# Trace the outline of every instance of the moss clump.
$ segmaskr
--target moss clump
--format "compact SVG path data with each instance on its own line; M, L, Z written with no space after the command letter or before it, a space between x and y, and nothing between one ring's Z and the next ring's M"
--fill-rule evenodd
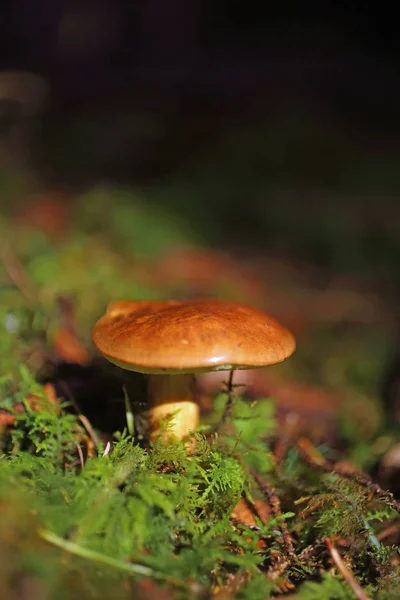
M124 430L105 446L101 441L94 449L80 419L62 403L53 404L25 367L17 379L3 378L1 382L1 406L12 412L12 407L23 402L25 411L17 413L14 427L2 430L3 454L0 463L0 502L8 519L2 524L0 541L7 561L4 585L12 586L16 574L30 582L38 582L49 598L71 598L78 592L83 597L103 598L105 589L115 589L116 597L128 598L131 583L148 579L168 590L176 598L208 597L221 588L231 589L235 580L237 598L262 599L282 588L289 589L307 580L300 593L300 598L313 598L319 592L329 598L350 598L349 590L341 580L331 574L311 583L326 567L328 559L321 540L327 537L347 540L347 556L359 581L377 593L398 576L397 567L389 565L398 549L385 547L377 540L375 525L394 521L396 515L387 499L371 497L370 490L334 474L319 475L291 455L277 469L265 438L273 433L272 403L266 400L252 407L237 399L229 433L221 433L217 440L198 432L194 437L195 451L189 454L183 442L158 439L147 448ZM250 506L262 497L263 486L259 487L260 470L268 480L264 502L269 508L269 517L263 521L255 515L256 527L242 523L231 516L240 498L246 498ZM294 546L294 555L289 554L286 535ZM278 509L273 494L281 499L282 507ZM311 545L315 549L307 558L307 549ZM36 398L34 406L27 399Z

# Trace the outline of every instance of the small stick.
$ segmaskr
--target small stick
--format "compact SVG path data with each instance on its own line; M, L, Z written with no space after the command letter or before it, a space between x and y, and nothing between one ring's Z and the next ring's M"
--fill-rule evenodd
M271 508L271 511L275 518L282 515L281 504L274 488L257 473L254 469L250 469L250 473L256 481L260 489L265 496ZM295 552L292 537L288 529L285 521L281 520L278 525L281 531L287 555L290 557L295 557Z
M79 442L76 441L75 444L76 445L79 457L80 464L82 469L84 468L84 459L82 450L80 445Z
M300 563L308 561L312 558L316 556L318 552L318 550L317 546L321 544L320 540L316 540L314 544L310 544L310 545L303 549L297 557Z
M84 426L92 441L96 447L98 447L100 443L100 441L91 424L89 420L85 415L79 413L78 417L81 422Z
M78 416L79 419L85 428L89 436L94 444L97 449L100 445L100 441L89 420L85 415L83 415L81 410L67 383L62 380L59 383L65 394L67 398L71 403Z
M399 533L399 525L397 524L392 524L376 534L376 537L380 542L386 539L391 536Z
M315 469L327 473L334 474L357 483L362 486L367 488L373 494L379 497L400 514L400 503L395 499L390 491L382 489L380 485L372 481L370 477L364 474L345 471L345 470L333 468L321 461L317 462L310 455L307 449L310 444L305 438L301 438L298 442L297 446L300 456L306 464Z
M227 399L222 416L218 425L216 429L217 433L224 425L231 416L233 407L233 393L234 389L233 382L233 373L235 372L231 369L229 376L227 384L227 393L228 395Z
M371 598L365 593L363 589L360 585L355 579L353 574L350 569L347 568L342 559L339 553L335 547L334 547L330 538L328 536L323 540L328 549L330 553L332 559L343 578L349 586L355 595L358 600L371 600Z

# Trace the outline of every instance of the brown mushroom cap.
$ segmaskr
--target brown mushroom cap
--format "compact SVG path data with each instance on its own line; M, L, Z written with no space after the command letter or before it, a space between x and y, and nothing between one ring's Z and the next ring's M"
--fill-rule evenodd
M116 301L109 304L105 315L98 320L93 329L92 338L97 349L112 362L123 368L144 373L192 373L217 370L248 369L279 363L292 354L295 349L295 340L291 333L266 313L249 305L227 301L201 299L185 301Z

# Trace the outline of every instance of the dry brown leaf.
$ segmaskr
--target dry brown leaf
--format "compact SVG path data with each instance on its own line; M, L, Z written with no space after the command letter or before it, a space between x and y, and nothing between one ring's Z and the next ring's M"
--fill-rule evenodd
M238 502L231 514L231 518L235 520L238 523L250 527L256 527L257 525L255 518L250 506L246 500L247 499L241 498Z
M52 340L54 350L59 358L66 362L74 363L84 365L88 364L92 360L89 352L75 334L74 334L66 328L60 327L55 333Z

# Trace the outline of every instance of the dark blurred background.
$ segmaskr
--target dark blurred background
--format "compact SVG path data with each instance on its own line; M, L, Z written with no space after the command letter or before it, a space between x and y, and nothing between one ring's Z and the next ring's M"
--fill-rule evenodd
M232 0L3 0L0 9L0 217L11 214L13 226L38 228L51 238L50 250L28 245L24 233L15 244L27 270L51 308L57 296L71 294L84 315L87 332L109 298L146 296L151 283L165 296L234 295L261 305L293 329L299 339L297 376L309 373L311 382L334 387L345 381L382 397L399 420L400 408L400 276L400 87L399 82L400 44L394 10L383 4L327 2L304 6L297 2L264 3ZM136 271L126 279L125 257ZM151 255L157 261L140 263Z
M44 184L80 193L100 180L169 189L154 201L197 222L211 242L258 247L270 242L303 254L302 230L314 259L332 267L332 241L326 243L326 230L346 221L345 234L363 245L367 261L379 255L393 263L398 247L393 223L398 221L400 100L399 76L400 47L394 15L387 7L358 2L343 6L333 2L299 7L298 3L286 2L261 7L255 2L196 0L3 0L0 10L0 122L2 137L0 152L4 165L27 161ZM320 233L310 235L310 221L317 218ZM203 215L211 209L214 223ZM394 244L387 247L388 235Z
M265 119L284 109L315 111L329 119L343 119L346 125L393 135L399 126L398 106L399 96L398 72L400 51L394 15L387 7L358 2L343 6L332 2L301 7L293 1L261 7L255 2L196 0L139 0L135 1L119 0L3 0L1 9L1 65L4 70L17 69L43 75L51 86L51 110L68 118L73 113L104 110L109 116L118 111L151 110L175 120L188 115L210 113L217 121L195 132L199 139L211 135L229 114L233 121ZM194 135L192 145L198 141Z
M90 107L114 109L152 108L163 111L202 110L251 112L263 116L281 104L319 106L365 125L387 127L397 126L399 44L394 16L386 8L358 2L343 6L333 2L300 7L296 2L285 2L260 8L256 2L197 0L136 0L61 0L53 2L49 0L4 0L1 9L1 64L4 69L15 68L33 71L47 77L52 87L54 109L79 110Z
M0 12L0 157L6 169L16 164L28 164L42 185L80 194L99 182L109 181L152 189L145 202L154 202L192 221L209 242L247 251L276 248L328 267L349 267L354 271L380 263L380 273L390 262L390 274L384 276L393 284L393 267L399 257L398 233L400 178L400 153L399 80L400 48L394 15L387 6L357 2L347 5L330 2L302 6L290 1L261 7L255 1L169 0L2 0ZM338 257L338 246L346 249Z

